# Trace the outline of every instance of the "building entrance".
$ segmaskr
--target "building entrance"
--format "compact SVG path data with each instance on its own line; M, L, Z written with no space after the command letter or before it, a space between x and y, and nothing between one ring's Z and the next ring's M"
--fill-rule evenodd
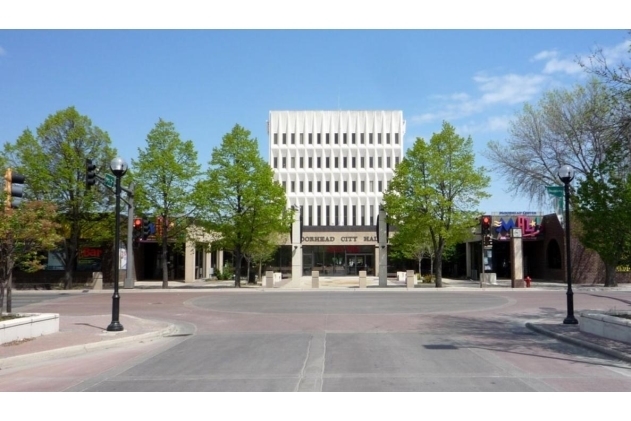
M322 276L339 276L358 275L359 271L366 270L368 274L372 274L374 266L374 247L368 246L355 246L332 245L328 246L303 246L303 274L308 275L313 271L319 271Z
M366 270L367 275L371 275L373 266L373 255L369 254L348 254L347 259L348 275L358 275L360 271Z

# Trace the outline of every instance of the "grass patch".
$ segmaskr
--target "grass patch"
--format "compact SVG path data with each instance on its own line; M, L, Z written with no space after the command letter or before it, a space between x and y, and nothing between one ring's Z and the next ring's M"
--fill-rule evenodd
M21 339L9 342L2 344L2 346L13 346L28 342L33 340L36 338L23 338L25 339Z
M0 321L4 321L11 320L19 318L24 317L24 316L17 314L2 314L0 317Z

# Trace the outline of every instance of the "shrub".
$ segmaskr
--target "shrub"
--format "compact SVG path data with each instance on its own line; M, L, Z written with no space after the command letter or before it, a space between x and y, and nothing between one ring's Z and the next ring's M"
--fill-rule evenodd
M227 264L223 267L223 271L217 270L217 274L216 275L218 280L231 280L234 274L234 269L231 265Z
M434 281L434 275L430 274L422 276L422 282L425 283L433 283Z

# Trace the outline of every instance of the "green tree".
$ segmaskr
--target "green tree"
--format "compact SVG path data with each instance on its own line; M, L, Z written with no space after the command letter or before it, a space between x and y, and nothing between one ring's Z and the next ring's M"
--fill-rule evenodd
M88 117L80 114L74 107L70 107L49 116L37 129L35 134L29 129L24 130L14 144L5 143L4 152L10 165L19 173L25 175L28 181L28 189L26 195L31 199L48 201L56 205L58 221L62 226L64 240L62 245L65 271L64 276L64 287L68 289L72 287L74 272L79 251L80 240L85 237L86 232L97 233L99 240L111 240L113 236L113 216L103 218L104 212L111 208L113 196L110 192L101 187L86 189L85 180L85 160L90 157L100 171L109 171L109 164L117 152L111 146L108 134L93 124Z
M629 174L631 167L631 68L628 64L628 58L615 63L607 60L607 56L602 49L598 48L586 59L582 59L578 62L588 73L594 75L603 84L607 86L607 124L604 131L610 142L603 150L605 158L591 169L584 177L579 178L577 194L570 197L575 200L573 208L580 230L578 235L583 245L597 252L605 265L605 286L616 286L615 273L617 264L629 264L631 256L631 233L629 229L631 220L631 210L628 206L631 188ZM631 54L631 45L627 41L628 51Z
M235 260L235 287L240 287L241 266L243 257L259 239L266 238L275 233L288 231L294 214L287 211L285 192L281 185L274 181L272 168L259 156L257 141L250 138L250 131L236 124L231 132L223 136L220 147L214 148L206 177L199 185L197 196L199 200L203 201L205 226L210 230L219 233L222 238L220 242L223 247L234 252Z
M168 288L168 244L172 242L174 249L181 248L186 240L188 229L194 223L195 209L194 187L200 174L200 166L197 161L197 153L191 140L182 141L173 123L160 119L146 137L147 148L138 150L138 160L132 160L135 172L134 180L137 208L156 217L157 231L157 240L161 246L162 288Z
M404 230L406 229L396 232L391 241L392 246L391 250L406 259L411 259L417 261L418 265L418 273L422 275L421 268L421 264L424 259L430 259L431 263L430 273L433 273L433 260L434 256L430 233L428 229L418 231L414 230Z
M607 152L608 158L587 174L580 183L576 194L571 196L574 200L574 212L580 225L579 238L584 246L597 252L605 266L605 275L604 286L611 287L618 285L615 278L616 267L621 264L628 263L631 255L631 209L629 205L631 201L631 169L629 165L629 153L624 144L620 143L610 147Z
M397 228L397 234L403 237L403 243L414 244L413 239L427 231L434 256L434 271L436 287L442 287L442 266L443 254L448 246L464 241L471 235L471 228L476 225L480 212L475 210L481 199L489 196L485 191L490 181L483 167L475 168L472 139L458 136L453 126L444 121L441 132L433 134L429 143L419 137L395 170L393 178L384 194L384 205L389 219Z
M26 201L18 209L8 209L3 205L0 211L0 314L4 308L4 299L6 290L7 312L11 312L11 295L13 270L16 266L27 272L34 272L44 268L41 253L56 248L63 238L59 234L59 224L55 222L56 216L55 206L49 202L37 201Z
M258 279L262 280L262 264L271 260L282 241L285 236L279 233L273 233L267 237L259 237L254 240L244 255L249 267L251 262L257 264L258 274Z

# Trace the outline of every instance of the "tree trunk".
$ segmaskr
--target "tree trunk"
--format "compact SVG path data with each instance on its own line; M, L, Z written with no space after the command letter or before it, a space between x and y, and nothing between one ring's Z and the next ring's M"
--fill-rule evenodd
M241 286L240 282L242 253L240 248L239 246L236 250L235 255L235 286L236 288L240 288Z
M12 279L13 271L10 271L8 275L8 279L6 291L6 300L7 304L6 306L7 310L7 314L12 312ZM12 264L11 267L13 266Z
M73 251L71 246L65 246L64 273L64 289L69 290L67 289L72 289L73 279Z
M247 266L246 271L246 281L248 285L250 282L250 270L251 264L250 260L246 258L246 260L245 258Z
M162 286L163 290L168 288L168 274L169 276L168 269L169 271L168 264L168 252L166 235L163 234L162 239L162 281L163 279Z
M435 269L435 284L436 288L442 288L442 266L440 261L442 256L438 253L436 253L435 258L434 271Z
M76 260L78 253L80 234L80 228L77 221L72 221L72 229L70 235L70 242L66 241L65 252L65 262L64 285L64 289L72 289L73 285L73 280L74 270L76 266Z
M444 241L441 239L439 242L439 246L435 253L435 266L434 268L435 272L435 276L436 288L442 288L442 254L444 245Z
M5 286L5 282L4 280L0 280L0 315L3 311L4 313L4 296Z
M613 287L617 286L617 283L615 277L616 269L616 265L606 264L605 265L605 279L604 286L607 287Z
M258 265L258 280L262 282L261 283L263 286L262 275L262 262L263 261L259 260Z

